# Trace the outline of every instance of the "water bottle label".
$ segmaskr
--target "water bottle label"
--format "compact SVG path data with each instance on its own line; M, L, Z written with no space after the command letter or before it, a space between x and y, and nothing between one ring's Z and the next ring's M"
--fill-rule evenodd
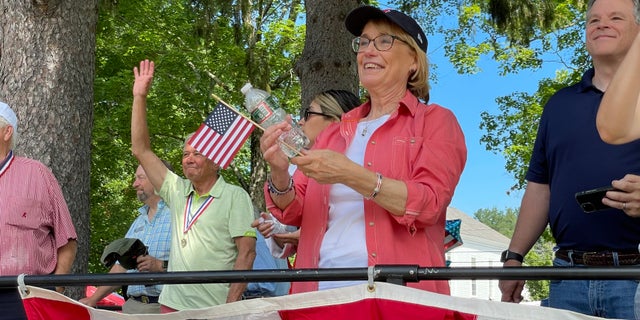
M263 100L258 103L258 104L255 109L251 112L251 117L256 123L261 124L269 118L274 112L267 102Z

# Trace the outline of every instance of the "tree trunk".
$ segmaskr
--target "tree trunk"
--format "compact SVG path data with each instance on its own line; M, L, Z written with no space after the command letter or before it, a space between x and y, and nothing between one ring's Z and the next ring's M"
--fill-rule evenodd
M300 80L301 92L301 108L308 106L315 95L322 91L330 89L343 89L358 93L358 83L356 57L351 48L351 41L353 37L345 28L344 21L346 14L361 2L354 0L342 1L338 0L306 0L305 4L306 14L306 27L305 44L302 55L295 65L295 71ZM252 159L251 163L252 171L249 192L256 205L260 208L264 208L264 200L262 194L263 186L266 179L267 168L259 149L259 133L254 133L251 138ZM255 71L249 75L253 76L252 83L258 87L262 87L269 75L269 70L262 64L257 61L251 49L252 45L256 43L256 39L249 39L248 69Z
M90 157L93 114L93 84L95 65L95 40L97 17L97 0L34 0L30 1L0 1L0 99L5 101L16 111L19 123L19 138L15 153L39 160L52 170L60 184L71 213L78 235L79 248L73 268L73 273L85 273L87 269L90 231L89 218ZM68 291L71 296L80 297L80 288Z
M306 33L305 46L301 58L296 62L295 70L300 80L302 91L301 101L303 106L308 106L314 96L322 91L330 89L344 89L358 94L358 82L356 56L351 47L351 41L354 36L346 30L344 21L347 14L360 3L356 0L335 1L317 0L306 0L305 4L306 12Z

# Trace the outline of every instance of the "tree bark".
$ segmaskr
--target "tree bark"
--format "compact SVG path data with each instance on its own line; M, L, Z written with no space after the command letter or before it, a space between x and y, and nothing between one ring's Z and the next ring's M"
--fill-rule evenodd
M17 112L19 132L16 154L39 160L51 169L58 180L70 210L78 235L79 248L73 268L74 273L85 273L87 269L90 231L89 217L90 159L93 113L93 84L95 65L95 40L97 17L97 0L34 0L30 1L0 1L0 99L7 102ZM71 296L80 297L81 288L67 291Z
M295 63L295 71L299 78L302 91L301 101L303 106L308 106L315 95L325 90L332 89L344 89L358 94L358 82L356 56L351 47L351 41L354 36L346 30L344 21L347 14L361 2L356 0L337 1L315 0L306 0L305 4L306 12L306 33L305 46L301 58Z

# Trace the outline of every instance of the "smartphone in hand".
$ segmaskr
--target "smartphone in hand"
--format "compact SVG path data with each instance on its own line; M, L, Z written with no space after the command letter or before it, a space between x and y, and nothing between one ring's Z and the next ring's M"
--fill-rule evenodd
M612 208L602 203L602 199L606 196L606 191L614 191L618 190L610 186L588 190L579 192L575 194L576 200L582 209L586 213L590 213L601 210L606 209Z

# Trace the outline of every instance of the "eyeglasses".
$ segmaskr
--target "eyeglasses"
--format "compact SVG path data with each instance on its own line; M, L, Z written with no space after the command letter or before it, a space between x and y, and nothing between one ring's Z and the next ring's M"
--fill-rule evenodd
M365 37L355 37L352 41L352 48L354 52L358 53L363 51L373 42L375 48L379 51L387 51L391 49L394 43L394 40L398 40L405 43L407 42L394 35L383 34L373 39L369 39Z
M308 121L309 117L312 115L319 115L324 117L331 118L331 116L323 113L319 112L310 111L309 109L305 109L303 112L303 119L306 121L304 122Z

